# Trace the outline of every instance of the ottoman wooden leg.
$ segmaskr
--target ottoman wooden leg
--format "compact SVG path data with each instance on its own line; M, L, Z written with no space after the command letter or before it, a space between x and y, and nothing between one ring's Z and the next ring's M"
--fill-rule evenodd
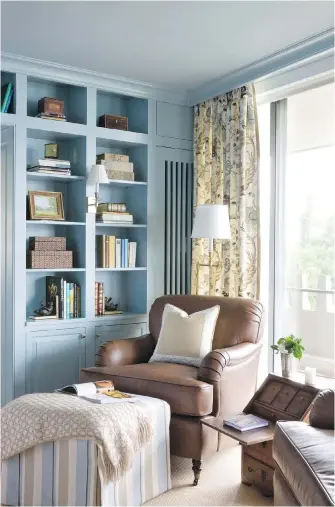
M199 460L192 459L192 465L193 463L192 469L194 473L194 480L193 484L195 487L198 483L200 476L201 470L201 466L202 462L203 461Z

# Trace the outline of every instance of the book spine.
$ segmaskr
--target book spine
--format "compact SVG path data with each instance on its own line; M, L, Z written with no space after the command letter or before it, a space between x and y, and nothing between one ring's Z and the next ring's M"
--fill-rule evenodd
M70 319L70 300L69 293L70 287L70 283L67 282L66 286L67 292L67 319Z
M75 282L74 287L74 318L77 318L77 285Z
M114 268L116 267L115 260L115 247L116 249L115 240L116 240L115 236L111 236L111 267Z
M104 307L103 292L103 283L99 282L98 287L98 314L99 316L103 315L104 311Z
M80 318L81 316L81 290L80 285L77 285L77 317Z
M66 319L67 319L67 314L66 297L66 286L67 284L65 279L63 282L63 318Z
M110 267L109 262L109 236L106 236L106 267L108 268Z
M116 239L116 268L120 268L121 266L121 239L117 238Z
M8 98L12 87L12 85L10 82L7 86L7 87L2 104L1 108L1 112L3 112L5 111L5 107L7 103Z
M9 95L7 102L5 106L5 108L4 112L7 113L10 106L11 101L13 96L13 92L14 92L13 88L12 88Z
M129 267L128 252L128 245L129 241L130 240L126 239L124 241L124 267L127 268Z
M70 319L74 318L74 285L75 284L71 283L69 285L69 317Z
M95 314L97 317L98 313L98 293L99 283L97 282L95 282Z
M105 268L106 268L106 254L105 256L106 250L106 236L104 235L102 235L102 267Z

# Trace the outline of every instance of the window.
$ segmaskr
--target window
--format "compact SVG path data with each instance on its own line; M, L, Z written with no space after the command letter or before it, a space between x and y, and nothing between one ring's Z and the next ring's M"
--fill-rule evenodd
M271 166L268 156L261 156L260 187L264 195L269 181L264 175L268 170L271 175L272 197L270 206L261 206L261 225L272 207L275 211L270 227L262 230L262 244L266 244L267 230L273 238L269 251L263 251L269 261L269 307L273 309L272 316L270 310L270 340L276 342L279 337L292 333L302 338L306 350L303 358L298 364L298 369L303 369L307 366L315 366L319 375L334 377L335 274L335 121L334 84L328 84L292 96L272 104L269 114L269 105L261 106L259 116L261 152L270 153L272 161ZM272 143L270 148L270 122Z

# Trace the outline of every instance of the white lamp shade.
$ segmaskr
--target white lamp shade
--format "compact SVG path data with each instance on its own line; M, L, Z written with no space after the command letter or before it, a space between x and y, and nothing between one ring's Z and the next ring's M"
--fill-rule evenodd
M230 230L228 209L228 205L214 204L206 204L197 206L194 219L192 235L191 238L225 239L230 239Z
M105 168L106 167L102 164L98 164L96 165L92 165L87 182L89 184L96 184L109 183L109 181Z

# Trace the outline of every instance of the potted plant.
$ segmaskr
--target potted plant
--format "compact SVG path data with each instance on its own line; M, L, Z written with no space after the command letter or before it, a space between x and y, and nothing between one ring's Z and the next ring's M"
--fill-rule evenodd
M288 378L292 376L293 370L293 357L299 360L301 359L303 354L304 348L301 343L302 339L298 338L293 335L288 335L290 336L283 337L278 340L276 345L271 345L271 348L276 352L281 354L281 358L282 376Z

